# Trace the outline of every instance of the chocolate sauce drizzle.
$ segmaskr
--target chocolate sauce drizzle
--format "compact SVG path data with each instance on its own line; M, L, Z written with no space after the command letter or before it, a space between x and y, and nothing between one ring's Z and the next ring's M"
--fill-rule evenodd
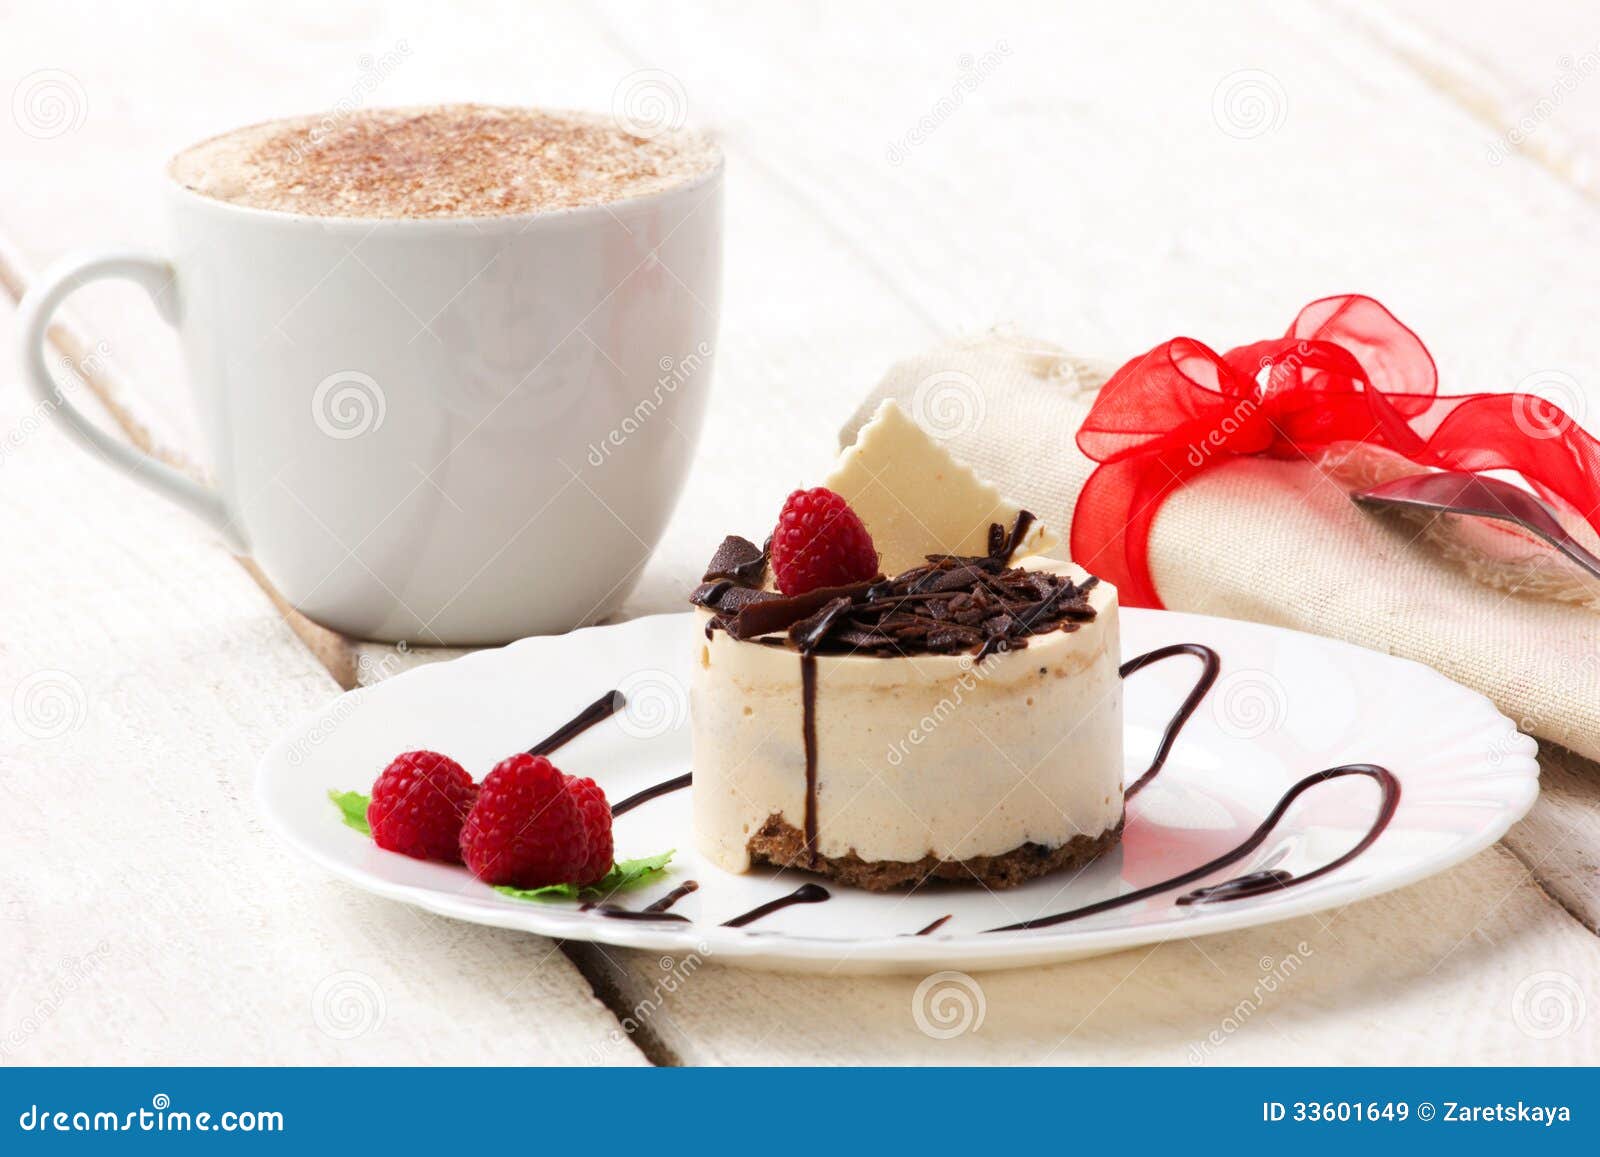
M1124 678L1155 663L1178 655L1187 654L1201 658L1203 666L1200 676L1167 725L1150 766L1124 791L1124 803L1131 799L1159 774L1166 762L1177 736L1217 679L1220 668L1219 655L1211 647L1195 643L1182 643L1168 646L1143 654L1120 665L1119 675Z
M1324 782L1349 776L1373 778L1382 793L1379 809L1366 834L1350 850L1329 863L1298 876L1281 869L1259 871L1193 890L1178 897L1176 903L1183 906L1240 899L1304 884L1338 869L1368 849L1391 823L1402 791L1398 780L1390 771L1376 765L1360 763L1326 769L1297 781L1243 843L1194 869L1140 889L1064 912L985 930L989 932L1018 931L1054 926L1138 902L1196 881L1243 859L1260 846L1299 796ZM1124 663L1119 672L1124 678L1155 663L1185 653L1202 659L1202 673L1167 725L1150 767L1124 791L1125 803L1146 786L1161 772L1179 733L1217 678L1221 663L1216 652L1203 644L1174 644L1138 656Z
M615 713L625 705L626 699L620 689L606 692L578 714L528 750L528 754L538 756L548 756L584 732Z
M585 904L579 909L605 918L628 921L690 923L689 918L669 910L676 902L699 888L698 881L688 880L643 909L633 910L614 903ZM621 692L613 690L600 697L571 720L530 749L530 754L548 755L619 709L625 701ZM791 905L825 902L831 897L828 889L808 882L787 895L768 902L724 923L725 927L743 927ZM643 789L614 805L611 810L614 819L657 797L689 787L692 782L692 771ZM814 731L808 730L807 743L810 788L808 792L808 841L814 848ZM813 674L809 684L808 701L814 697L814 662L807 656L804 661L813 665Z
M699 886L698 881L688 880L642 910L647 913L658 913L665 912L669 909L680 899L698 890Z
M691 923L688 917L668 911L678 900L699 889L698 881L688 880L642 910L632 910L613 903L598 904L586 909L608 918L638 921L676 922Z
M1185 894L1176 902L1186 904L1232 900L1307 883L1341 867L1369 848L1392 820L1401 792L1399 781L1388 770L1373 764L1347 764L1317 772L1297 782L1243 843L1198 867L1160 882L1072 910L986 930L990 932L1021 931L1053 926L1138 902L1203 878L1244 858L1261 845L1297 798L1309 789L1336 778L1359 775L1375 780L1383 793L1379 811L1364 837L1351 849L1333 861L1297 877L1280 870L1253 873Z
M760 905L743 914L724 922L722 927L739 928L744 927L775 912L793 905L826 902L831 895L827 889L817 883L806 883L786 895Z
M1282 869L1262 870L1182 893L1174 902L1180 906L1231 901L1298 886L1334 872L1369 849L1392 821L1402 793L1399 781L1389 770L1374 764L1354 763L1329 768L1305 777L1292 786L1244 842L1196 868L1148 886L1074 909L985 930L989 932L1023 931L1051 927L1136 903L1194 882L1242 860L1261 846L1299 797L1322 783L1353 776L1372 779L1382 792L1378 811L1363 838L1338 858L1298 876ZM1123 678L1169 658L1187 654L1202 660L1201 674L1168 723L1148 769L1124 790L1124 802L1132 799L1163 770L1179 734L1219 676L1220 660L1215 650L1200 643L1184 643L1162 647L1126 661L1118 671ZM802 706L806 772L805 837L808 860L814 866L817 855L817 768L815 726L816 666L813 650L805 644L819 627L813 622L801 635ZM626 703L620 690L606 693L530 749L530 754L549 755L617 711ZM699 887L698 881L688 880L640 911L611 903L586 905L581 909L609 919L690 923L689 918L668 909ZM784 908L829 900L830 892L817 883L806 883L789 893L723 923L723 927L742 928ZM743 540L729 539L712 562L733 578L747 579L765 570L766 555ZM649 801L692 785L692 771L646 788L612 806L616 818ZM1008 560L1025 535L1033 516L1023 512L1008 535L1001 536L998 524L991 526L989 558ZM912 935L930 936L952 918L947 913ZM814 603L813 614L839 599L837 588ZM725 576L705 585L744 589ZM754 625L765 625L778 609L770 607Z
M602 903L594 906L590 911L599 916L611 919L644 922L666 922L691 923L689 918L678 913L664 912L651 912L647 910L632 910L613 903Z
M618 817L651 800L690 786L692 781L692 771L643 789L611 807L613 819Z
M800 659L802 687L802 726L805 772L804 834L805 848L808 864L814 868L818 861L817 830L817 771L816 712L816 690L817 674L815 657L809 652L802 652Z

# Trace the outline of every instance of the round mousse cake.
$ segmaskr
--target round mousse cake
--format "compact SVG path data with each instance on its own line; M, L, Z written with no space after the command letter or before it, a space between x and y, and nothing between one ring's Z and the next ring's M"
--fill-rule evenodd
M940 879L1003 887L1086 861L1116 844L1123 817L1122 709L1116 591L1068 564L1022 552L1049 544L1046 531L931 442L898 409L879 412L828 480L870 531L885 571L869 579L787 595L772 588L768 552L733 536L722 544L691 600L699 607L691 697L696 845L714 863L736 873L761 863L809 870L875 891ZM907 487L903 495L874 492L885 485Z

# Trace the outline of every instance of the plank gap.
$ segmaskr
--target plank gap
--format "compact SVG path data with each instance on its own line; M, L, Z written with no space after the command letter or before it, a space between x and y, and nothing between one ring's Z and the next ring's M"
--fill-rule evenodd
M205 485L210 481L195 461L171 448L157 445L150 431L123 400L127 392L93 354L95 343L68 318L58 312L49 329L50 344L61 354L123 435L134 447ZM359 685L354 650L346 637L315 622L293 608L250 558L231 555L268 597L290 629L344 691ZM24 259L4 228L0 228L0 288L15 306L19 305L31 278Z
M593 943L577 941L560 941L559 947L590 987L594 995L613 1015L625 1037L654 1067L683 1067L686 1063L652 1026L648 1018L636 1015L635 1008L615 978L615 971L605 962L603 950ZM626 1027L630 1022L637 1026L630 1033Z
M1540 742L1540 794L1529 814L1509 831L1501 842L1516 858L1543 893L1588 932L1600 938L1600 820L1600 765L1556 744Z

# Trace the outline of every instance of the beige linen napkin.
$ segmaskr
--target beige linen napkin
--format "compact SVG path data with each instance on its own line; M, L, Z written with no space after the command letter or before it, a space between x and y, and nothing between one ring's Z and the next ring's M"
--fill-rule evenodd
M1541 544L1467 520L1445 519L1426 525L1362 512L1349 500L1347 491L1417 469L1362 446L1313 464L1242 458L1211 470L1173 494L1155 520L1149 557L1156 586L1169 609L1263 622L1325 635L1424 663L1491 698L1522 730L1600 759L1600 619L1586 602L1592 592ZM1078 450L1073 436L1113 364L1076 358L1047 344L1007 335L988 335L898 362L840 432L846 446L884 398L893 398L950 450L1066 536L1079 491L1095 465Z

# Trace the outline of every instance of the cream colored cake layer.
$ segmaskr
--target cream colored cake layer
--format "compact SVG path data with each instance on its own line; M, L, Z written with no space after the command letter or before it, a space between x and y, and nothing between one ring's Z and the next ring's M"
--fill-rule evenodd
M915 861L931 853L948 861L1007 852L1030 842L1054 848L1079 835L1099 835L1122 819L1122 709L1115 589L1102 582L1090 595L1098 617L1077 630L1033 637L1026 648L976 662L973 655L903 658L819 655L816 704L818 852L826 856L856 855L868 861ZM719 866L739 873L748 869L747 841L773 813L803 829L806 791L799 655L794 649L733 640L725 631L702 632L710 615L701 611L691 698L695 758L693 795L697 848ZM1074 567L1035 557L1019 565L1078 575Z

